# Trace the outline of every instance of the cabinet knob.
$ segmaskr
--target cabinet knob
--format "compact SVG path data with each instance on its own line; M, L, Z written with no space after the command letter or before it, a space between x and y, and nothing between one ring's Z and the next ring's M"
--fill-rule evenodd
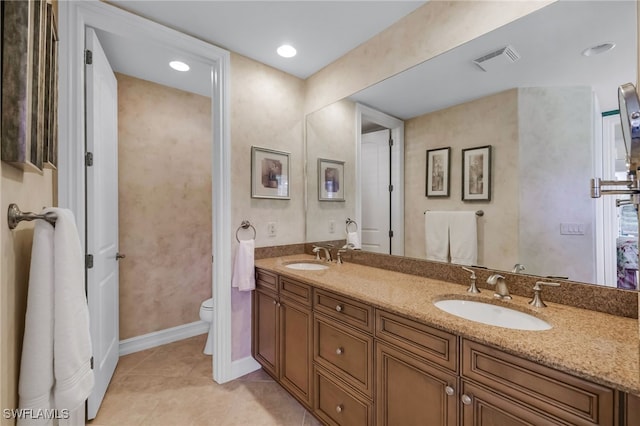
M464 394L461 396L461 400L464 405L470 405L472 401L472 398L468 395Z
M277 303L274 299L272 302L275 306Z
M340 355L344 353L344 349L342 347L338 347L335 352L336 352L337 355Z
M455 394L455 390L454 388L450 386L446 386L445 389L445 393L449 396L451 396Z
M336 411L337 413L341 413L343 410L343 406L344 405L340 404L336 406Z
M276 306L280 307L281 305L281 303L277 303Z
M342 312L343 310L343 306L339 304L335 306L335 308L337 312Z

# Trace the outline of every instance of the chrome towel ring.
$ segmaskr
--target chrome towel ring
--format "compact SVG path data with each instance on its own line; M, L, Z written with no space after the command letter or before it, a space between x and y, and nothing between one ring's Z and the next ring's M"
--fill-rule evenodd
M242 220L241 225L237 228L235 236L237 241L240 242L240 240L238 234L241 229L247 230L245 229L251 228L253 231L253 235L252 239L254 239L255 241L256 235L256 230L254 226L247 220Z
M353 231L352 232L357 232L358 228L358 227L357 223L349 218L347 218L346 223L346 232L348 233L352 231L349 230L349 226L353 224L355 226L355 230Z

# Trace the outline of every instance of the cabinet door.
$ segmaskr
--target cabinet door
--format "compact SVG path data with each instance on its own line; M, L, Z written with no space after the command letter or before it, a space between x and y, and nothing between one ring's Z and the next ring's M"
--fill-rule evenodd
M253 292L253 341L252 350L254 358L261 364L266 371L276 379L279 373L278 367L279 343L278 329L279 321L279 311L277 298L276 294L268 291L257 290Z
M283 387L296 396L310 408L311 402L311 385L312 381L311 356L312 315L310 309L295 303L282 301L280 305L280 381Z
M462 406L461 415L462 417L461 426L525 426L538 425L542 426L563 425L567 425L567 423L562 421L528 409L516 401L504 398L493 392L481 386L470 383L463 380L462 383L461 396Z
M456 388L457 379L455 375L443 371L420 359L381 343L376 343L377 383L377 389L375 405L377 406L377 425L393 426L402 425L457 426L458 403Z

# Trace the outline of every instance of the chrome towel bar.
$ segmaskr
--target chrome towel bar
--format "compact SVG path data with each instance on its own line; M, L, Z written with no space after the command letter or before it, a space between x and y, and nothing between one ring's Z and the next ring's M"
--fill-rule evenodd
M8 222L9 229L15 229L20 222L25 221L32 221L37 219L41 219L45 220L54 226L58 217L53 212L49 212L44 214L38 214L30 212L22 212L16 204L13 203L9 205L7 214Z
M478 216L484 216L484 212L483 210L479 210L474 213ZM425 213L429 211L430 210L427 210L422 214L427 214Z

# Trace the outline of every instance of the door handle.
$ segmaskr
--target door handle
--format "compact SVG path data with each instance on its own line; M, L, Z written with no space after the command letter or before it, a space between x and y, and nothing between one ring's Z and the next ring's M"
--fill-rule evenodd
M115 259L118 260L123 259L127 256L124 254L122 254L118 252L117 254L116 252Z

